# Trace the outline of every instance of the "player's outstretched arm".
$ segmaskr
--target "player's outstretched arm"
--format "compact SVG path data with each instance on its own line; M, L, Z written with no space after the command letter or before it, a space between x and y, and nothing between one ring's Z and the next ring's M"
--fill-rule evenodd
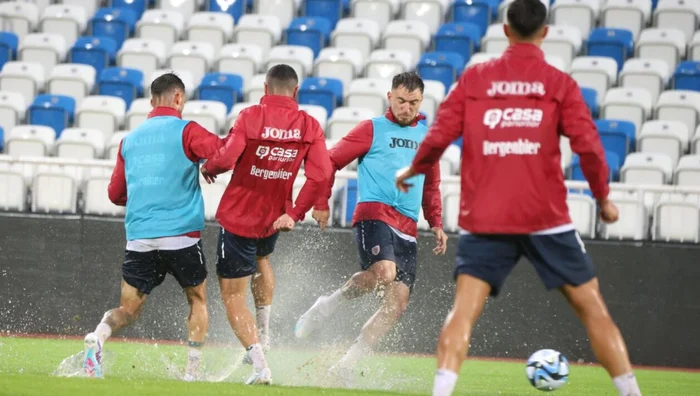
M239 158L245 150L247 143L247 136L245 122L246 109L238 116L229 134L228 140L225 140L225 145L218 150L210 160L202 167L201 171L208 183L211 183L217 175L233 169Z
M202 160L212 158L225 145L226 141L222 139L217 135L212 133L196 122L192 121L185 127L183 134L183 146L186 156L193 162L198 162Z
M126 206L127 198L127 188L125 174L124 159L122 155L122 142L120 142L117 158L117 161L113 170L108 188L108 196L111 202L119 206Z

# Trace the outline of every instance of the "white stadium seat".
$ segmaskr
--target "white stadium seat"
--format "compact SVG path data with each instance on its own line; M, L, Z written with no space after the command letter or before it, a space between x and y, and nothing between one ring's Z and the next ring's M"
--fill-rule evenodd
M99 129L81 128L68 128L63 130L56 142L56 156L61 158L84 159L95 159L100 158L104 155L105 138L103 133Z
M403 73L405 71L414 69L416 63L409 51L403 50L396 50L380 49L372 52L366 66L366 71L365 76L368 78L381 78L390 79L397 74Z
M132 101L132 102L126 115L125 124L125 130L132 130L145 120L146 120L148 115L153 109L150 103L150 99L146 98L140 98Z
M573 153L571 148L569 139L565 136L560 136L560 143L561 163L562 169L565 173L572 161Z
M603 6L600 17L601 26L608 28L612 28L625 29L631 31L635 40L639 35L641 30L646 26L650 19L651 13L651 1L647 0L607 0Z
M228 42L233 38L234 22L233 18L230 14L223 12L199 12L187 21L187 40L192 41L206 42L212 45L217 52Z
M326 135L328 139L335 140L341 139L349 133L356 125L365 120L372 119L375 115L372 110L360 107L338 107L333 112L327 124Z
M27 35L33 32L36 28L38 24L40 12L36 4L29 2L24 2L17 1L13 2L4 2L0 3L0 15L11 22L11 31L19 37L20 41Z
M322 129L325 130L327 122L327 112L325 108L321 106L317 105L305 105L301 104L303 105L299 105L299 110L304 111L310 115L319 122Z
M166 51L176 42L179 40L184 29L185 17L180 13L173 10L154 9L145 11L141 18L136 25L136 37L147 39L157 39L163 43Z
M504 32L503 23L494 23L488 26L485 36L482 39L481 48L483 53L502 54L509 45L508 39Z
M299 5L297 1L283 0L254 0L254 14L272 16L276 17L280 25L284 27L289 26L292 20L297 14L298 7Z
M674 177L675 184L681 186L685 186L700 187L700 155L686 155L681 158L675 170Z
M698 243L700 230L700 206L698 203L698 195L694 194L689 195L683 194L672 194L660 199L654 210L654 216L653 239L657 241L672 242L685 242Z
M258 73L263 60L263 51L259 46L252 44L226 44L220 51L217 60L217 67L218 72L236 74L242 77L244 83L244 87L248 85L252 77Z
M424 98L419 111L425 112L429 125L433 122L439 106L445 98L445 86L441 82L432 80L424 80Z
M204 76L208 72L210 65L214 63L215 53L214 46L206 42L181 41L174 44L171 48L168 59L168 64L170 68L190 71L195 86L198 86Z
M620 191L611 191L609 198L618 208L620 213L619 219L616 223L610 224L602 224L600 236L604 239L613 240L642 240L647 237L648 225L648 214L643 199L639 199L640 195L635 193L628 193Z
M44 67L40 63L32 62L11 61L6 63L0 72L0 90L15 92L22 94L25 104L30 105L38 93L44 89L45 79Z
M555 55L546 55L545 57L545 61L550 65L563 72L568 73L568 68L566 62L562 57Z
M351 107L364 107L372 110L375 115L379 115L384 114L388 106L387 98L387 94L391 89L391 81L384 79L355 79L345 92L345 98L344 105Z
M353 48L359 50L362 55L362 59L367 59L372 51L376 48L379 42L381 34L381 26L375 21L370 19L354 18L344 18L339 21L331 35L332 46L336 48Z
M56 134L52 128L47 126L33 125L22 125L14 127L6 138L6 153L15 156L37 156L41 157L50 155L53 150Z
M245 88L245 96L246 102L250 102L256 104L260 103L260 100L264 94L264 85L266 78L266 74L258 74L253 76Z
M200 184L204 205L205 219L214 221L219 204L219 203L226 189L230 176L227 174L223 174L218 176L215 182L211 184L209 184L200 177Z
M74 97L78 106L83 98L89 95L95 85L96 75L96 69L90 65L66 63L68 64L60 64L54 67L50 72L47 83L47 91L53 95L62 95Z
M614 88L607 91L606 95L600 110L601 118L610 119L627 120L635 124L635 130L639 131L642 125L652 114L652 98L651 93L642 88Z
M430 30L431 35L435 35L442 23L444 22L445 16L451 2L447 0L402 0L400 16L404 20L419 20L427 23Z
M182 81L185 86L186 94L188 98L192 97L195 90L198 85L196 81L195 83L194 77L190 71L185 69L176 68L172 69L159 69L151 73L150 76L145 76L144 83L144 97L150 97L150 86L154 80L164 74L169 73L175 73Z
M693 133L697 127L700 115L700 93L692 91L678 90L671 90L662 93L655 107L655 118L660 120L681 121L687 125L689 133Z
M654 21L653 26L660 28L671 28L680 29L684 34L687 42L691 41L700 21L700 3L692 1L680 0L659 0L653 16Z
M20 93L7 91L0 91L0 126L5 132L7 137L7 132L24 120L26 110L28 106L25 102L24 96Z
M644 30L636 42L636 56L640 58L661 59L667 62L670 71L675 71L676 67L681 59L685 57L686 49L686 41L684 33L680 30L673 28L662 29L650 28Z
M567 70L569 69L573 60L581 49L582 43L582 37L580 32L576 27L568 26L553 25L549 27L548 33L541 47L546 56L559 56L564 62L564 69Z
M26 36L22 40L18 50L18 60L25 62L35 62L42 65L45 77L52 68L65 60L67 50L66 41L62 36L55 34L34 33Z
M109 199L107 191L110 181L110 177L90 177L86 179L84 189L84 213L90 215L98 215L119 216L123 216L125 212L125 207L114 205Z
M32 189L32 212L39 213L77 213L77 181L71 176L64 173L50 173L38 172L34 177Z
M446 231L451 232L455 232L459 230L458 221L460 210L460 185L455 185L450 188L443 188L442 194L443 204L443 226Z
M220 134L221 130L225 127L227 109L225 104L217 101L201 100L193 100L185 103L184 109L182 115L183 119L194 121L198 123L209 131L216 134Z
M157 7L159 10L172 11L177 12L183 16L185 20L186 20L192 17L196 11L198 7L197 0L157 0Z
M419 21L409 21L393 20L387 27L383 33L383 45L385 49L400 50L405 50L410 52L412 56L412 62L418 63L423 52L430 43L431 37L429 27L425 22Z
M576 57L572 63L570 75L582 87L592 88L597 92L598 102L602 103L608 90L617 84L617 71L618 67L616 61L610 57L588 56Z
M269 50L276 45L281 40L282 32L282 28L278 18L270 15L258 15L246 14L241 17L235 31L235 39L236 43L254 44L260 47L265 57Z
M470 66L478 64L483 63L499 58L502 54L492 53L477 53L472 56L469 61L465 67L466 68L470 67Z
M600 9L601 2L597 0L557 0L552 6L550 11L551 19L551 23L558 25L566 25L578 28L582 37L588 37L592 29L596 27L597 22Z
M384 29L390 22L400 9L400 4L399 0L351 0L351 15L356 18L369 19L374 21L379 25L380 29Z
M689 45L688 52L688 60L700 61L700 30L695 32Z
M447 147L440 160L440 170L442 174L447 175L453 174L457 174L460 168L461 164L461 160L462 152L460 147L456 145L452 144Z
M673 169L672 159L665 154L655 153L631 153L626 157L620 173L620 177L621 181L628 184L657 185L667 184L671 181Z
M638 151L646 153L662 153L668 155L675 167L683 153L687 151L689 140L689 135L687 127L683 122L675 121L656 120L647 122L643 125L641 132L638 136L638 143L637 145Z
M160 68L165 64L166 58L166 46L160 39L148 38L132 38L125 41L117 55L117 66L124 67L135 68L143 72L144 77L148 76L156 70Z
M129 131L120 131L114 133L111 138L108 146L106 158L114 160L117 158L121 142L128 132Z
M271 48L267 60L267 68L268 70L274 66L280 64L286 64L294 68L300 81L312 73L313 69L314 54L310 47L293 45L282 45Z
M61 4L66 5L75 6L79 6L84 8L86 17L90 17L94 15L96 11L99 7L102 1L99 0L61 0Z
M650 92L652 96L652 103L656 103L661 93L668 82L669 78L669 74L668 65L663 60L657 59L646 59L634 58L626 61L619 76L620 85L626 88L643 88Z
M578 233L585 238L594 238L596 230L596 208L595 201L587 195L583 194L569 193L567 196L567 204L572 221Z
M234 105L229 113L227 117L227 123L228 129L230 129L233 125L240 112L247 108L258 104L258 102L239 102ZM228 134L229 130L224 130L224 135Z
M24 177L21 172L0 168L0 210L5 211L19 211L21 212L25 210L27 189Z
M56 4L46 8L43 12L40 23L40 30L44 33L60 34L65 40L66 45L69 49L85 29L87 25L87 15L84 7L76 5Z
M104 139L110 139L114 132L119 130L124 120L126 109L126 103L122 98L113 96L105 96L98 95L86 97L76 111L75 120L75 125L80 128L85 128L98 129L104 133Z
M346 87L363 71L365 62L362 52L356 48L337 48L329 47L321 50L315 62L314 76L318 77L335 78L339 80L343 83L343 87Z

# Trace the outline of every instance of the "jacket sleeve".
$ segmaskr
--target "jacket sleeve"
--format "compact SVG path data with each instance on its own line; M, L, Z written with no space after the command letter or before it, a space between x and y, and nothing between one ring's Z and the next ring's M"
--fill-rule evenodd
M442 217L442 200L440 188L441 179L439 162L437 162L426 174L423 191L422 204L425 219L427 220L431 228L443 228Z
M572 151L579 155L581 167L585 177L595 198L599 201L606 199L609 193L608 177L609 172L604 150L596 127L591 117L590 112L583 98L579 87L575 81L567 76L565 95L561 107L559 126L560 133L569 138Z
M318 210L329 210L329 200L332 194L332 190L335 179L335 172L342 169L354 160L368 153L371 147L373 139L373 125L371 120L367 120L359 123L329 151L332 168L331 176L326 189L318 195L318 199L313 207Z
M317 196L327 189L328 182L330 181L333 170L329 154L326 145L323 131L316 120L311 119L315 137L305 157L305 174L306 180L297 198L293 209L287 204L287 214L291 216L295 221L299 221L303 219L305 215L313 206Z
M209 159L203 167L210 175L217 175L232 170L235 166L246 147L247 143L244 112L237 117L235 124L231 129L224 145L214 154L213 158Z
M425 138L420 145L413 162L412 167L418 173L428 173L436 162L438 162L447 147L461 136L463 132L464 118L464 108L466 93L465 94L467 76L469 71L463 73L459 80L457 85L439 107L435 120Z
M120 142L116 164L113 170L108 188L108 196L111 202L119 206L126 206L127 198L127 188L125 174L125 166L124 159L122 155L122 142Z
M189 122L186 126L183 132L183 148L188 159L193 162L198 162L201 160L210 158L222 148L225 142L216 135L210 132L196 122Z

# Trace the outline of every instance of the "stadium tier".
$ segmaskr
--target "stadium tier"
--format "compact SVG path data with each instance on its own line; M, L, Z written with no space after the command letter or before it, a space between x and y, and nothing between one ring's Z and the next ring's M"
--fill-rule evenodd
M66 0L54 5L50 0L0 2L0 210L121 215L121 209L107 201L106 186L121 138L150 112L149 85L160 74L174 69L185 83L189 100L182 115L221 135L226 133L241 110L258 102L263 93L264 74L273 64L288 63L301 77L298 103L322 124L330 147L361 121L384 113L392 75L414 69L427 81L422 111L430 125L440 104L464 68L497 57L509 45L501 24L509 1L492 0L184 0L132 1ZM595 203L586 188L579 162L565 137L561 141L563 172L570 181L569 205L578 230L588 238L678 241L698 243L700 235L700 35L700 3L681 0L558 0L549 4L551 30L542 47L550 64L569 73L578 82L598 128L611 170L612 197L621 209L621 221L609 227L597 223ZM448 148L441 162L445 222L451 231L457 230L460 158L459 145ZM336 182L334 197L334 222L342 227L348 225L358 196L353 165ZM221 180L212 185L203 185L210 220L225 186Z

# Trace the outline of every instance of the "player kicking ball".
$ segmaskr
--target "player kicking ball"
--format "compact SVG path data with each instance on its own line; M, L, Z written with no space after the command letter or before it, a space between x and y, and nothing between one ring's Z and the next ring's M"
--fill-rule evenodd
M358 178L360 199L354 213L353 224L362 271L354 274L348 282L329 296L321 296L311 308L299 318L294 332L298 338L306 338L345 302L371 292L382 292L381 306L363 327L360 335L337 365L331 368L331 372L348 383L355 366L362 356L371 351L399 320L407 307L416 276L417 244L417 223L421 206L437 240L435 254L445 254L447 237L442 228L442 207L439 187L440 181L439 164L434 165L427 174L415 178L413 190L407 194L401 193L394 184L395 173L411 164L419 144L427 133L427 127L418 121L424 118L418 112L423 99L424 83L416 73L401 73L393 78L391 91L387 95L391 106L384 116L361 122L329 151L335 172L359 157ZM313 216L324 229L329 219L328 201L333 183L330 183L325 195L316 203Z

